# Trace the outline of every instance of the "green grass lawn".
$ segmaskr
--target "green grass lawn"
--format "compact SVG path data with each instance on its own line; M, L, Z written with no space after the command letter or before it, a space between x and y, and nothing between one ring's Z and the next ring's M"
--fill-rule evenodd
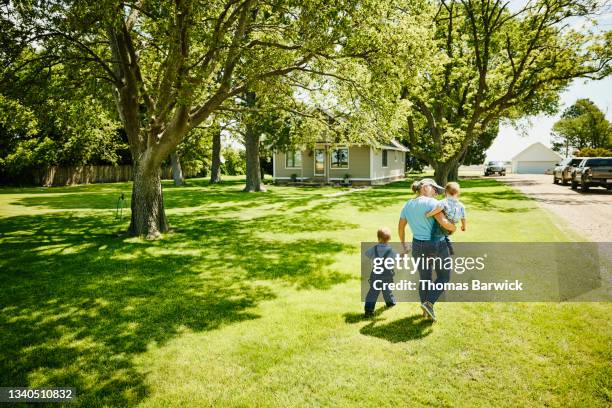
M208 186L204 180L190 180L185 188L164 184L167 213L174 232L155 242L117 236L127 228L129 215L115 219L115 208L119 192L130 193L130 184L110 184L57 188L0 189L0 268L3 288L0 292L0 385L39 387L68 386L77 388L77 406L402 406L608 406L612 401L611 384L612 304L603 303L536 304L532 303L444 303L437 306L439 321L433 325L421 320L418 305L406 302L369 320L361 319L359 242L374 240L377 227L387 225L394 231L400 210L409 196L409 181L333 197L327 196L339 190L271 186L266 194L240 194L241 180L231 179L221 186ZM455 235L457 241L568 241L582 239L556 223L531 200L491 179L463 180L463 199L469 211L469 231Z

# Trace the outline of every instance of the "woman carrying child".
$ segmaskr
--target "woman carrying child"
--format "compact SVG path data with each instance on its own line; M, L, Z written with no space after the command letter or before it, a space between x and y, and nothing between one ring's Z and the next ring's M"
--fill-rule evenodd
M432 238L432 231L436 220L441 227L452 233L456 230L456 226L446 218L443 212L438 212L432 217L426 217L429 213L442 205L433 197L445 190L431 179L425 179L413 183L412 190L418 195L414 198L409 200L404 206L401 212L398 227L399 238L405 250L409 250L405 240L405 226L409 225L413 236L412 243L412 256L424 260L429 257L435 257L442 258L442 262L432 262L436 265L443 265L436 272L435 287L441 287L450 280L450 269L443 267L448 264L446 260L450 257L449 248L445 240L444 236ZM419 262L419 295L423 314L435 321L434 304L444 290L428 290L427 285L422 284L432 280L432 269L429 262Z

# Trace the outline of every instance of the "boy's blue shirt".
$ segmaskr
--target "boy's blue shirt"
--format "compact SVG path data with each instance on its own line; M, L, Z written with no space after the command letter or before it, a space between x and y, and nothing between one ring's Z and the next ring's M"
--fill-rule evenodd
M443 207L444 214L448 219L448 220L454 224L456 224L462 219L466 218L465 206L461 202L455 198L451 197L447 197L439 202ZM432 239L442 239L447 236L448 236L449 232L445 230L436 223L433 228L432 233Z
M379 243L366 250L365 255L372 261L372 265L374 268L374 260L376 257L383 258L396 258L396 253L388 243ZM389 273L393 274L393 269L385 269L385 273Z
M426 214L441 205L435 198L421 196L417 198L409 200L404 206L399 217L407 221L411 229L414 238L420 240L426 241L431 239L433 226L436 221L434 217L426 217Z
M446 197L438 202L443 206L444 213L449 220L450 221L455 224L461 220L466 218L466 214L465 207L459 200L453 197Z
M375 251L375 247L379 257L383 257L390 250L389 254L385 257L390 258L394 258L396 254L392 247L387 243L379 243L370 248L366 250L365 255L370 259L374 259L375 255L376 257Z

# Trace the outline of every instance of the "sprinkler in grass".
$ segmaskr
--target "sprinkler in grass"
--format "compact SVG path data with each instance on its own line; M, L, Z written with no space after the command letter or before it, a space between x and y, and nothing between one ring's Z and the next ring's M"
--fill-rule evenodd
M117 219L118 217L121 221L122 219L122 217L123 209L125 205L125 198L124 193L121 193L121 194L117 202L115 218Z

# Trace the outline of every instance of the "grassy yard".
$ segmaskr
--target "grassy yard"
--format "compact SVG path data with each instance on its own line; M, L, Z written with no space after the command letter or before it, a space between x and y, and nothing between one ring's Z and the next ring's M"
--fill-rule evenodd
M204 180L189 180L187 187L164 186L167 210L174 232L153 243L116 235L127 228L129 216L115 219L115 208L119 192L130 193L130 184L112 184L59 188L0 189L0 331L0 386L76 387L79 406L414 406L608 406L612 401L611 380L612 304L445 303L438 306L439 323L432 325L422 320L417 304L404 304L363 321L359 287L359 242L374 240L376 229L383 224L395 229L399 212L409 195L408 181L334 197L335 189L272 187L264 194L240 194L241 182L233 178L221 186L208 186ZM463 198L469 210L469 231L455 236L461 241L567 241L581 238L559 228L534 202L491 179L463 180Z

